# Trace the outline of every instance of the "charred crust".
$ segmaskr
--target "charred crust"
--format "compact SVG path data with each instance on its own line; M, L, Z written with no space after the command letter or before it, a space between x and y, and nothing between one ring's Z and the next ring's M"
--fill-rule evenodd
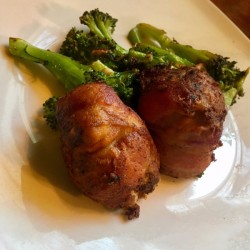
M143 196L146 194L148 194L152 192L155 188L155 187L159 181L159 177L152 173L147 173L145 178L143 182L144 183L142 183L138 186L136 190L141 198Z
M60 99L57 109L57 114L61 136L62 148L63 155L70 178L83 193L85 195L106 207L112 209L116 209L120 208L129 220L139 217L140 207L136 204L137 200L153 190L159 178L159 158L153 141L145 125L138 115L130 108L124 105L112 88L106 85L97 83L92 83L80 86ZM152 174L147 174L147 172L152 172Z
M196 176L197 178L201 178L204 174L204 172L201 173Z
M136 204L132 206L126 208L124 214L127 218L129 220L131 220L139 217L140 213L140 208L138 204Z
M163 67L155 67L143 70L140 75L142 90L137 110L139 114L145 121L156 144L160 157L161 167L160 169L161 173L175 177L180 177L187 178L199 175L208 167L211 162L215 160L214 156L211 152L221 145L219 141L223 130L223 124L227 111L223 95L218 83L209 75L205 69L194 67L184 67L179 68ZM150 188L145 180L138 188L139 195Z

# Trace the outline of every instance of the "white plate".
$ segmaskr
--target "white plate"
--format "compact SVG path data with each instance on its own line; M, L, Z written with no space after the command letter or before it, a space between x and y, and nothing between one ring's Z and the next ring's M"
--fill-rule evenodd
M125 36L130 29L139 22L147 22L167 30L169 35L184 43L200 48L209 50L228 56L237 61L240 68L244 69L250 65L250 47L249 40L220 12L207 0L157 0L153 1L139 0L116 1L88 0L33 0L8 0L1 6L0 13L1 34L0 77L0 188L0 249L125 249L249 249L250 241L250 114L250 95L249 76L245 85L246 95L232 109L228 115L223 136L224 146L216 151L217 161L208 169L203 177L197 180L176 181L163 177L159 186L147 199L140 202L141 210L140 218L132 221L123 221L118 213L111 212L80 194L67 177L61 158L57 135L45 126L41 117L41 105L47 97L60 91L57 87L49 86L57 83L51 75L36 65L15 60L7 54L6 48L9 36L20 37L43 48L56 47L71 27L79 25L78 17L86 10L90 10L97 7L119 19L115 33L115 39L124 46L128 45Z

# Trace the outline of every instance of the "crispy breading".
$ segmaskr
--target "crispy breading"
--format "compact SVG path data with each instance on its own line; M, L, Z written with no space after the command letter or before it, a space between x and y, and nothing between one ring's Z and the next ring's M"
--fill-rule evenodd
M153 191L160 179L159 170L159 156L153 141L144 123L134 111L123 103L112 88L102 83L91 83L81 86L75 89L59 100L57 106L57 117L61 138L63 156L70 176L72 180L85 195L109 208L123 208L128 218L131 219L139 216L139 206L136 204L138 199L144 197L149 193Z
M223 129L223 123L227 112L223 95L217 83L209 76L205 70L194 67L183 67L176 69L168 67L158 67L144 70L141 76L142 93L140 97L138 108L138 113L145 121L151 133L160 154L161 172L174 177L192 177L200 175L210 164L214 159L214 150L221 145L220 139Z

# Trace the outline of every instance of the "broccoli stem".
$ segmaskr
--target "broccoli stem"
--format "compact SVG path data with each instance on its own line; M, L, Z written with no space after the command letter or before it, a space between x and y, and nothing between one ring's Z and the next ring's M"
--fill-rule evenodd
M141 52L141 54L144 54L144 58L147 58L151 53L152 58L151 61L151 65L158 65L163 64L170 63L174 66L182 65L189 66L193 66L194 64L185 58L183 58L179 56L172 51L163 49L150 44L141 43L137 43L129 50L132 51ZM136 53L134 53L134 56L131 51L132 57L132 58L136 58L138 57ZM150 62L149 60L148 63ZM146 61L145 64L147 63Z
M110 76L114 74L114 71L104 64L99 60L96 61L91 64L92 68L96 71L100 71L104 73L106 74L104 75Z
M9 50L12 55L31 61L37 63L44 65L59 81L65 88L66 90L70 90L81 84L86 81L84 74L85 71L90 71L91 67L87 65L83 65L65 56L58 53L47 50L41 49L30 44L24 40L19 38L9 38Z
M146 23L139 23L134 28L129 31L128 38L133 45L137 43L143 43L148 45L152 45L166 50L171 50L177 55L182 58L184 58L191 62L195 64L205 62L216 56L214 54L208 51L204 50L199 50L187 45L180 44L174 40L168 37L167 33L163 30Z
M107 13L102 12L97 9L96 9L89 11L85 11L81 17L79 18L81 23L82 24L86 25L90 30L90 32L94 34L101 39L106 39L112 43L115 47L116 55L120 55L127 54L127 50L122 47L118 44L116 43L112 37L112 32L113 34L116 25L117 19L112 17Z
M167 35L165 31L157 28L149 24L145 23L139 23L133 28L129 31L128 36L129 41L133 44L140 43L144 43L150 45L156 46L162 48L166 48L165 44L167 44L172 41L171 40Z

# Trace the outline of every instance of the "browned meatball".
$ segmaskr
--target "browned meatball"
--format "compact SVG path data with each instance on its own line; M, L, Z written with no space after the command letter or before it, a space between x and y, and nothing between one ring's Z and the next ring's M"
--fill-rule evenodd
M64 159L70 176L72 180L85 195L109 208L123 208L129 220L139 216L139 207L137 203L138 198L144 197L149 193L153 191L160 179L159 172L159 157L153 141L144 123L136 113L122 102L112 88L102 83L92 83L78 87L59 100L57 106L57 118L61 135L62 149Z
M145 121L155 142L160 155L161 167L161 173L175 177L182 177L186 178L201 175L214 159L213 151L221 145L220 139L223 128L223 124L226 114L226 109L223 95L217 83L210 77L206 71L193 67L182 67L178 69L172 69L168 67L160 68L159 67L143 71L141 81L143 92L140 98L138 108L138 113Z

